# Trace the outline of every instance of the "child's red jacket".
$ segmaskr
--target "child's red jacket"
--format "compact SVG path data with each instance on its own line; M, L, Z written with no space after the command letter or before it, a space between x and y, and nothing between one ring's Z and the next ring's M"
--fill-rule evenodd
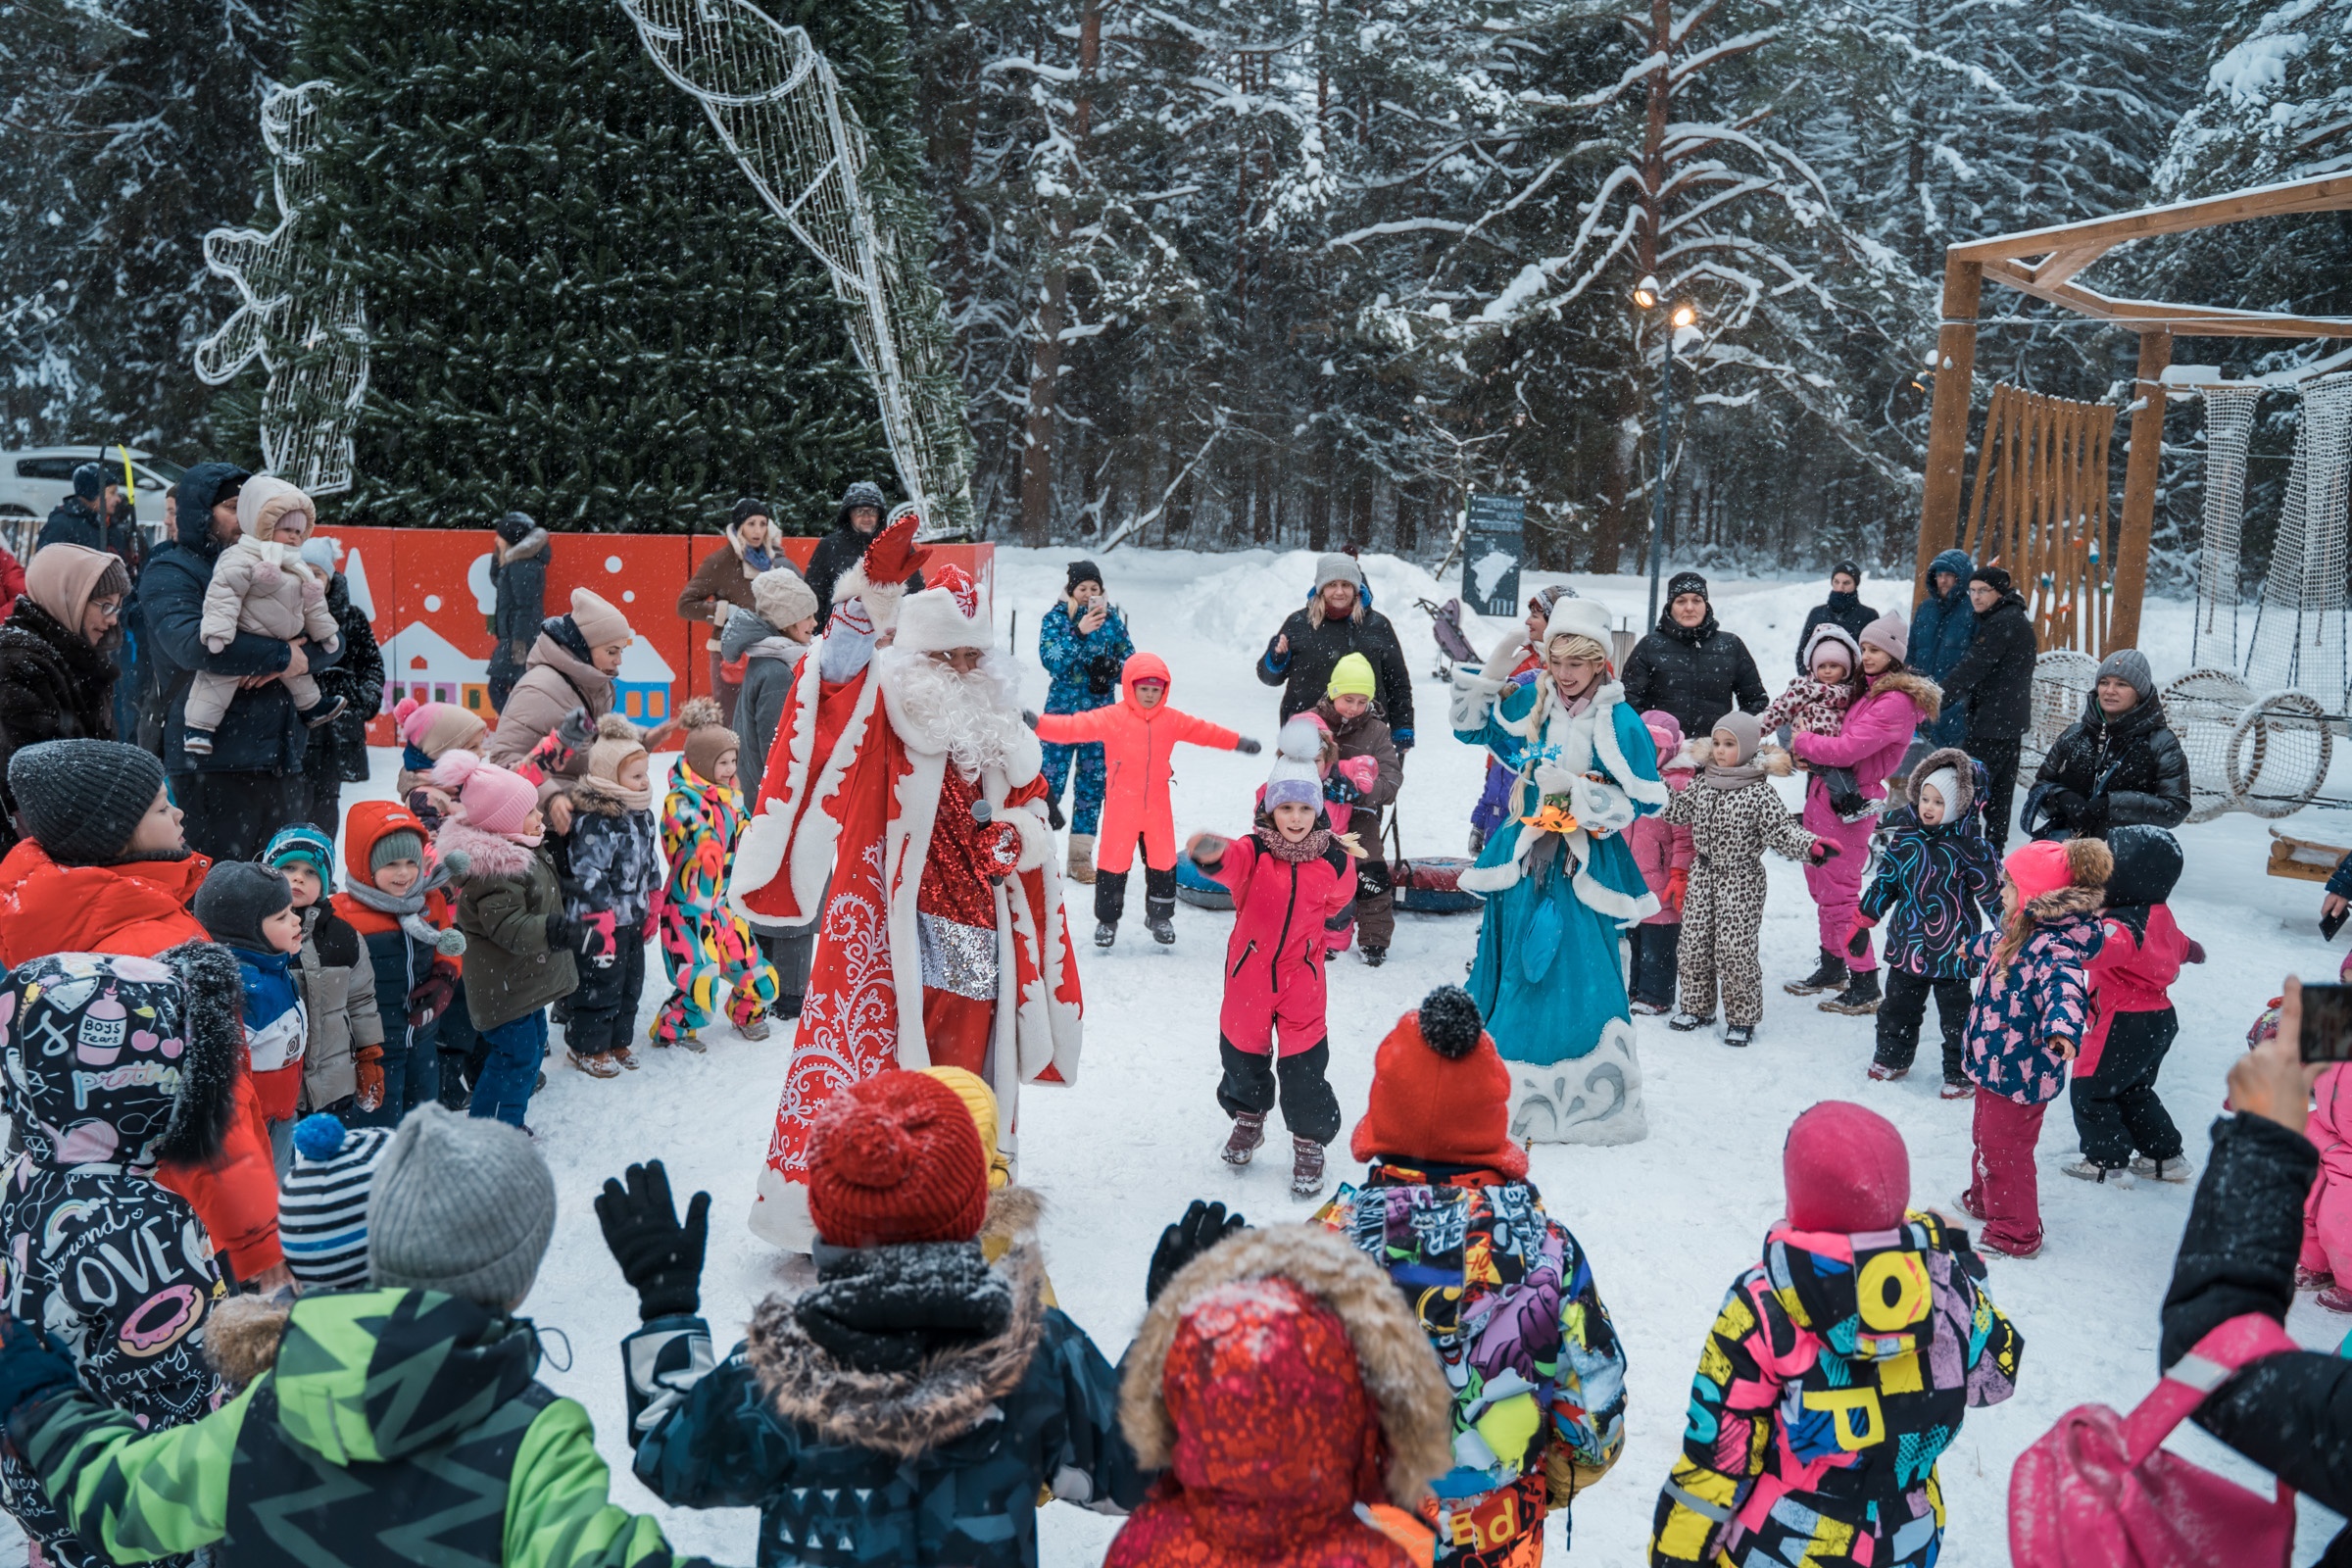
M1165 694L1155 708L1142 709L1133 695L1138 681L1169 682L1168 667L1156 655L1137 653L1122 664L1122 701L1088 712L1041 715L1036 732L1042 741L1059 744L1102 743L1106 767L1105 796L1095 861L1098 871L1124 874L1130 870L1136 841L1142 837L1147 866L1162 872L1174 868L1177 852L1169 788L1174 746L1181 743L1231 751L1242 738L1234 731L1170 708Z

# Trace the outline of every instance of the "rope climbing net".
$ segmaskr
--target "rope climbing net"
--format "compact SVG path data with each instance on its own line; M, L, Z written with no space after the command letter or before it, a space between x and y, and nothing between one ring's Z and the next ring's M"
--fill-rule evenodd
M962 520L969 510L970 438L959 386L952 370L942 298L924 273L902 263L890 223L878 221L866 135L842 98L831 67L800 27L784 27L746 0L620 0L654 62L667 77L695 98L764 202L823 265L843 309L855 350L875 390L882 425L903 484L931 526Z
M2340 702L2348 684L2345 652L2346 508L2348 471L2352 471L2352 370L2318 378L2304 387L2301 424L2272 561L2258 609L2246 664L2247 682L2258 688L2288 688L2318 696L2330 705Z
M202 237L207 266L235 286L240 303L225 322L197 346L193 365L199 378L212 386L225 383L258 358L270 373L260 412L260 437L265 468L317 496L344 492L353 484L353 435L368 380L368 331L363 300L356 288L323 286L310 274L300 230L316 193L317 172L312 160L334 88L321 79L270 89L261 106L262 133L272 162L272 186L279 219L268 233L244 227L217 226Z
M2232 668L2237 664L2240 557L2247 451L2262 387L2233 385L2203 388L2205 408L2205 489L2202 543L2197 582L2197 612L2192 628L2192 665L2211 658Z

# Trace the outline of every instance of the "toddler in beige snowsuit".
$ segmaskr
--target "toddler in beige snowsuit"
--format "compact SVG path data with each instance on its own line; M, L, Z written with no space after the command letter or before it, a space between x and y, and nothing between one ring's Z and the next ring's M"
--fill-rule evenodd
M300 548L317 522L314 503L304 492L282 480L264 476L248 479L239 494L237 508L241 537L220 552L205 597L200 635L206 647L217 655L241 631L284 642L306 637L323 651L332 652L339 644L339 628L326 603L326 582L300 559ZM214 749L213 736L241 683L236 676L197 670L193 675L185 706L185 749L192 755L209 755ZM341 697L325 701L316 680L307 674L282 678L305 724L315 729L337 716L346 705Z

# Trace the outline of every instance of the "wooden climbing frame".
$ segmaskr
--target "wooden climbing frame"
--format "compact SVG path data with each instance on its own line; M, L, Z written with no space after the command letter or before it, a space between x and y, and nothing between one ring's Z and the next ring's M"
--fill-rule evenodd
M2135 646L2145 583L2166 400L2163 376L2171 362L2174 337L2352 337L2352 318L2306 317L2113 298L2072 280L2120 243L2270 217L2352 209L2352 173L2338 173L1948 246L1938 341L1933 365L1934 391L1915 577L1915 600L1926 597L1928 564L1961 537L1962 498L1982 287L1986 278L2094 318L2137 327L2139 346L2122 507L2111 562L2101 561L2090 575L2104 578L2104 624L2096 650ZM2070 548L2087 557L2087 540L2073 539L2089 509L2067 510L2048 496L2021 496L2059 520L2045 541L2062 556ZM2107 514L2103 441L2096 514L2103 543ZM2065 641L2042 646L2078 646L2088 616L2078 608ZM1980 458L1975 514L1984 516L1986 464ZM2034 591L2015 560L2004 559L2023 589ZM2054 483L2067 466L2051 465L2045 478ZM2001 426L1988 418L1986 445ZM2035 396L2004 386L1995 390L2025 398ZM1997 476L2007 472L2004 461L1990 469Z
M2042 649L2072 648L2096 658L2105 656L2111 600L2106 568L2114 550L2109 528L2108 456L2116 410L2109 405L2069 401L1999 383L1994 389L1980 449L1965 547L1975 560L2006 563L2028 603Z

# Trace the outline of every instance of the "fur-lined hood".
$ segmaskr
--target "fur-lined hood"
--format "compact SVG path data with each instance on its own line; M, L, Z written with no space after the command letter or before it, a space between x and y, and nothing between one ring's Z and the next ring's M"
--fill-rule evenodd
M1126 1357L1121 1392L1120 1424L1143 1468L1162 1469L1172 1461L1178 1436L1161 1393L1166 1364L1180 1321L1193 1303L1221 1286L1275 1276L1289 1281L1326 1305L1346 1326L1388 1446L1387 1489L1400 1507L1414 1507L1432 1480L1451 1467L1450 1394L1436 1354L1387 1274L1341 1236L1320 1225L1295 1224L1242 1232L1195 1258L1162 1289Z
M1934 681L1906 669L1897 668L1889 670L1871 679L1868 696L1874 698L1888 692L1898 693L1909 698L1924 715L1923 722L1934 722L1939 714L1942 698L1940 687Z
M502 544L498 547L498 564L502 566L510 565L538 554L548 547L550 536L546 527L534 526L520 539L510 545Z
M1034 1250L1020 1246L999 1267L1011 1285L1012 1312L1004 1332L981 1342L941 1349L908 1373L864 1372L843 1363L810 1338L796 1318L794 1298L772 1295L755 1308L743 1350L761 1391L778 1414L831 1445L875 1449L907 1460L965 1434L1020 1384L1038 1346L1044 1317L1041 1264Z
M454 853L464 855L466 869L460 880L466 883L486 878L528 877L535 855L531 848L474 827L459 819L445 819L435 837L435 848L446 864Z
M2028 901L2023 906L2024 912L2036 923L2052 924L2095 916L2104 903L2103 889L2099 887L2069 886Z
M1930 752L1914 766L1907 778L1905 799L1916 809L1922 787L1933 774L1948 766L1955 774L1957 779L1956 799L1945 802L1945 825L1964 823L1976 808L1975 760L1958 747L1944 747Z

